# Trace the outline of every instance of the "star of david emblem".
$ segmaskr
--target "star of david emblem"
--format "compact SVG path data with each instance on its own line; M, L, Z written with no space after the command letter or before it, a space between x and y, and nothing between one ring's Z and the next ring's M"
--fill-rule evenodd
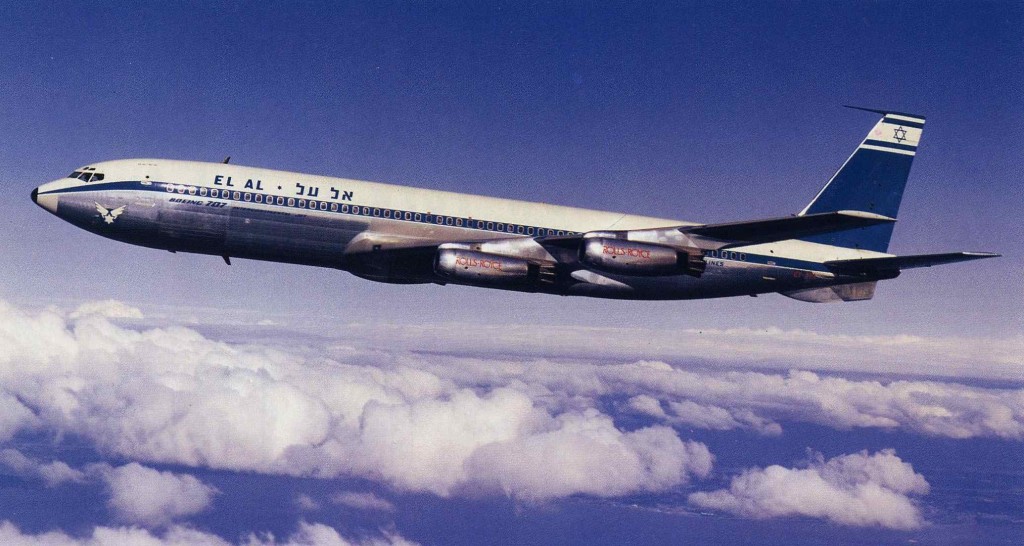
M906 130L901 126L894 130L894 138L899 142L897 143L902 143L906 138Z

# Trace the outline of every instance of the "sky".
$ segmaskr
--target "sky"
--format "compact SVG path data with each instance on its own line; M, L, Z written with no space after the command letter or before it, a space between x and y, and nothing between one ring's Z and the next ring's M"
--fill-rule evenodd
M832 536L851 542L1019 543L1024 533L1021 466L1024 431L1024 310L1022 196L1024 10L1019 3L820 2L640 3L618 6L557 2L123 4L100 2L8 5L0 24L0 177L0 365L0 539L45 543L183 542L326 543L562 543L585 542L813 543ZM1000 259L911 271L879 285L874 301L818 306L775 296L680 302L627 302L521 294L464 287L381 285L334 270L162 252L115 243L67 225L30 203L29 190L91 162L135 156L233 162L239 164L703 222L720 222L795 214L809 202L877 120L844 104L915 113L928 118L889 250L903 254L968 250L1000 252Z

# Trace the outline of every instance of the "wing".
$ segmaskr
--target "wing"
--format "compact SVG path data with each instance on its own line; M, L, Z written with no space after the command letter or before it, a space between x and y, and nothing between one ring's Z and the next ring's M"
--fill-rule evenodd
M686 234L735 243L748 244L764 243L792 239L833 232L895 222L894 218L861 211L837 211L814 214L720 224L680 227L680 231Z

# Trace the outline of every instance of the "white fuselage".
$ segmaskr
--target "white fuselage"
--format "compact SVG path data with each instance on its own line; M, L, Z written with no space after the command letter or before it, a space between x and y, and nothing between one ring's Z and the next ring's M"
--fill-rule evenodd
M686 275L630 276L592 269L576 260L577 248L560 248L558 242L597 232L629 232L632 240L679 247L692 245L676 228L695 224L674 220L295 173L219 163L140 159L96 163L75 172L86 174L45 184L32 194L39 205L77 226L114 239L154 248L340 268L373 280L401 283L478 284L437 275L433 267L439 246L536 263L553 269L551 281L540 284L481 284L490 287L574 295L636 299L684 299L788 291L832 285L841 280L819 265L826 261L881 256L885 254L794 240L720 250L704 250L706 269L699 278Z

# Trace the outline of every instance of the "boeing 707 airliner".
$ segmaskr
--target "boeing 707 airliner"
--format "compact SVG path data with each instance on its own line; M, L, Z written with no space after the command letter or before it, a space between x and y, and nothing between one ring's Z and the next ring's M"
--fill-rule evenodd
M155 159L132 159L94 163L32 190L31 197L41 207L76 226L114 240L164 250L221 256L228 264L233 257L337 268L377 282L456 284L563 295L652 300L689 299L777 293L810 303L872 299L877 281L896 278L901 270L997 256L991 253L969 252L900 256L887 253L903 192L925 123L923 116L862 108L882 116L841 168L802 211L793 216L720 224L704 224L263 169L231 164Z

